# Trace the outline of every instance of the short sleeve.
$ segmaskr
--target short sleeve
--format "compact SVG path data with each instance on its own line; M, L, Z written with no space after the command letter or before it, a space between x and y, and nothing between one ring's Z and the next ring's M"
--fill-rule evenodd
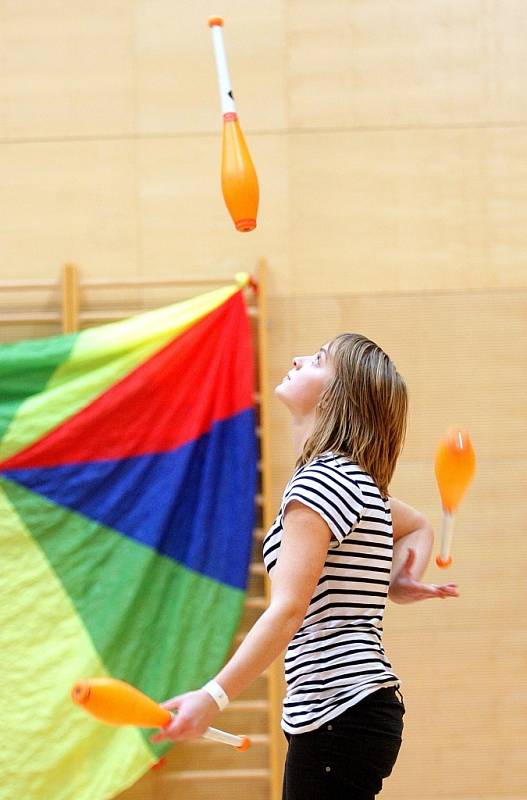
M340 545L363 513L364 503L360 487L350 476L333 466L315 461L300 469L293 477L285 492L283 504L284 514L289 501L296 500L312 509L320 515L328 525L333 535Z

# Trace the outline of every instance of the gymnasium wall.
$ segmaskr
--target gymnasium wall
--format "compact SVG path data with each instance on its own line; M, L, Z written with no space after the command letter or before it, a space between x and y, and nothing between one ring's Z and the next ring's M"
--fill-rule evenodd
M440 517L432 464L437 438L450 423L464 424L471 431L478 456L478 475L459 513L454 544L454 565L447 577L460 583L460 600L388 607L385 638L391 661L402 678L407 709L406 738L398 765L382 796L389 800L526 800L527 780L523 743L527 705L524 614L527 549L525 535L527 284L527 4L521 0L268 0L264 5L228 0L220 5L169 0L2 0L0 7L0 279L56 278L63 262L75 261L84 277L168 276L253 270L260 255L270 264L270 383L275 386L289 368L291 355L310 352L338 331L359 330L379 342L394 359L408 382L411 405L407 443L392 486L393 494L423 510L437 527ZM220 111L207 16L221 12L238 110L261 182L261 204L257 231L244 235L234 232L219 190ZM275 502L293 464L286 412L273 401L272 430ZM54 307L58 289L0 296L0 310ZM55 333L53 325L24 326L0 323L1 340ZM83 298L85 307L101 305L94 291ZM438 583L445 575L430 566L427 579ZM159 303L172 301L165 288ZM134 289L134 302L147 301Z

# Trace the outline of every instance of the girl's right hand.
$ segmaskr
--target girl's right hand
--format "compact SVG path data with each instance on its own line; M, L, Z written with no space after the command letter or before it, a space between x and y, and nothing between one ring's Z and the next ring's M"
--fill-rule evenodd
M406 604L432 598L439 598L444 599L448 597L458 597L459 593L456 583L450 583L441 585L431 584L425 584L418 581L412 576L412 569L416 555L413 549L409 548L406 560L396 576L392 580L389 590L389 596L392 601L401 604Z

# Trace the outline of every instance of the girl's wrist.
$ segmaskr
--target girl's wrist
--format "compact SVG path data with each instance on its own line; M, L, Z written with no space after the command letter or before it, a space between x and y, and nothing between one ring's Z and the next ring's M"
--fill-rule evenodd
M222 711L230 704L230 699L222 687L214 679L205 684L202 688L216 704L220 711Z

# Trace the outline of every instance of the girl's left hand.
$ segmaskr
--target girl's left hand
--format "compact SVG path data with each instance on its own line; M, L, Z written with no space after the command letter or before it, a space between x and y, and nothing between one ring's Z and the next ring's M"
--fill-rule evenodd
M402 604L415 602L421 600L436 598L458 597L459 594L456 583L450 583L441 585L420 583L412 575L412 568L415 561L415 551L410 547L406 561L400 569L398 573L393 579L389 589L389 596L392 601Z
M197 738L201 737L219 712L218 706L209 694L202 689L177 696L161 704L161 706L170 710L176 710L176 714L169 724L160 730L160 732L151 736L150 740L155 743L166 741L174 741Z

